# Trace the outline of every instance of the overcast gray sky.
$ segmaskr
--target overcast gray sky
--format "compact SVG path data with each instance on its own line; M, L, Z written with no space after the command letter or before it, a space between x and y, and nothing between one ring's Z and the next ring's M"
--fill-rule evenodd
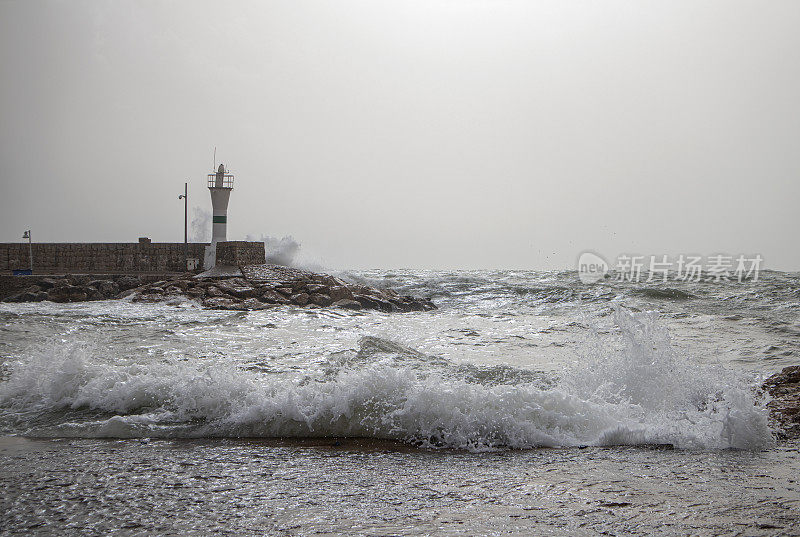
M622 252L648 254L762 253L768 268L800 270L798 242L800 187L800 3L796 1L496 1L492 0L171 2L0 0L0 241L19 241L23 230L32 228L34 240L134 242L141 235L157 241L183 241L183 207L177 196L188 179L191 205L211 209L204 176L212 170L213 150L237 177L229 208L229 240L252 235L295 236L309 257L329 267L498 268L572 268L580 251L590 248L612 258Z

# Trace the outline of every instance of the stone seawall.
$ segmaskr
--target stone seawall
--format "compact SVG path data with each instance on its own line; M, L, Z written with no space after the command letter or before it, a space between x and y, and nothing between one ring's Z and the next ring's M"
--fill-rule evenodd
M76 273L92 274L103 273L154 273L185 272L184 243L34 243L32 247L33 251L33 269L35 274L53 274ZM10 273L14 270L24 270L30 268L29 249L28 243L0 243L0 273ZM191 242L188 246L189 259L198 259L198 270L203 268L204 252L207 244Z
M263 242L237 241L217 242L216 253L216 265L234 266L257 265L265 263L265 247Z

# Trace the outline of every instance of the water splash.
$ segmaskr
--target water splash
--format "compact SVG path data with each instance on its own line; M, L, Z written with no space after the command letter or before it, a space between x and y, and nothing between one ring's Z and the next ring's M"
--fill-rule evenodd
M0 384L0 423L9 431L37 436L120 437L363 437L397 440L425 447L445 447L479 451L510 448L666 444L681 448L718 449L763 449L774 445L763 407L757 404L746 380L717 366L702 366L681 356L669 343L669 334L654 316L616 310L622 349L600 342L552 386L532 379L528 370L503 370L506 381L465 374L462 366L372 338L365 339L352 360L341 360L339 366L318 378L280 376L239 369L230 363L209 358L202 361L106 358L99 349L84 345L55 345L11 366L8 379Z

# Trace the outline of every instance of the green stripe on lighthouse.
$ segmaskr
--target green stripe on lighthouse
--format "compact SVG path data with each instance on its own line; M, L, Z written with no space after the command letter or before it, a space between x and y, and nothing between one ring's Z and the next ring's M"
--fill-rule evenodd
M227 221L227 217L224 215L220 216L213 216L213 223L226 223Z

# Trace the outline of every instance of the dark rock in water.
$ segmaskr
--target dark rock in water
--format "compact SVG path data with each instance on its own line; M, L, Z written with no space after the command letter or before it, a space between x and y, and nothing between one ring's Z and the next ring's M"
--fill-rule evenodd
M354 300L358 301L364 308L380 310L386 312L390 312L399 309L387 300L378 297L373 295L354 294Z
M194 287L196 288L191 288L186 291L187 296L194 298L199 298L204 296L205 295L205 291L206 290L201 287Z
M329 306L332 302L331 297L325 294L319 293L312 293L309 298L310 302L316 305L321 307L325 307Z
M138 277L128 275L124 275L116 280L116 283L121 291L125 291L139 287L142 283Z
M119 293L120 289L118 284L113 281L109 280L96 280L89 283L89 285L97 289L97 290L103 297L107 297L109 298L115 296Z
M372 298L366 295L358 294L353 294L353 300L357 301L363 308L372 309L380 309L380 304Z
M211 309L236 309L240 306L240 302L234 299L221 297L213 297L204 300L203 303L204 306Z
M136 288L134 288L123 291L117 295L116 299L123 299L128 297L134 295L140 291Z
M362 306L358 301L350 299L341 299L332 303L331 306L346 309L356 310L360 310Z
M185 293L186 292L176 285L168 285L165 290L165 294L174 296L175 295L180 295Z
M280 304L284 305L290 303L290 300L283 295L271 289L267 289L262 295L262 300L267 303L274 304Z
M88 297L88 300L101 300L104 298L100 292L93 286L90 285L83 288Z
M789 366L768 378L763 384L763 388L773 399L767 404L773 424L781 430L781 436L789 438L800 438L800 366Z
M241 302L241 306L248 310L260 310L270 308L269 305L262 302L255 298L249 298Z
M309 301L309 294L302 292L292 296L291 301L295 304L302 306L305 306Z
M83 275L77 274L79 275L68 275L67 278L72 285L77 286L84 286L88 285L91 279L88 275Z
M210 297L220 297L224 296L224 294L218 287L214 286L209 286L206 290L206 294Z
M240 281L234 280L220 282L217 286L218 289L224 293L239 298L252 298L259 294L259 292L256 288L244 281Z
M38 284L42 289L47 290L53 287L57 286L62 279L60 278L51 278L43 278L39 280Z
M304 285L309 294L313 294L317 293L322 294L329 294L329 288L327 285L315 283Z
M66 285L52 288L48 292L48 300L55 302L74 302L87 300L88 296L86 292L80 287L68 284Z
M333 301L345 300L353 300L353 294L351 290L345 286L341 285L336 285L329 288L328 294Z

